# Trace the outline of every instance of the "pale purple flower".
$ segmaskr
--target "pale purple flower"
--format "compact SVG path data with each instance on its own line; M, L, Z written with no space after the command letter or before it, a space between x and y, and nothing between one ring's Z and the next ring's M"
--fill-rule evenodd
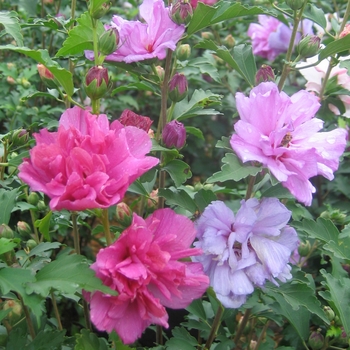
M119 46L115 52L106 57L106 61L113 61L131 63L154 58L165 59L167 49L175 50L177 42L180 40L185 30L184 25L179 25L172 21L169 14L169 8L164 6L163 0L144 0L139 9L139 13L145 22L124 20L122 17L115 15L112 19L111 27L116 28L119 33ZM93 52L86 52L87 59L93 59Z
M259 15L258 18L259 23L254 23L250 24L247 35L251 37L252 41L253 53L269 60L269 61L273 61L279 54L287 52L292 33L292 29L274 17L263 15ZM296 44L300 39L302 35L313 34L312 29L312 22L308 20L303 20L301 23L300 32L298 32L295 41Z
M240 93L236 93L236 105L241 119L234 126L236 133L231 137L230 144L238 156L243 162L256 161L268 168L271 172L298 200L306 205L311 205L312 195L316 190L308 179L320 174L330 180L334 178L333 172L339 167L339 158L345 150L347 133L345 129L338 128L328 132L318 132L323 126L323 121L314 117L320 105L316 96L304 90L299 91L290 97L283 92L279 92L278 88L274 82L264 82L251 90L249 98Z
M198 241L193 244L203 250L203 255L195 257L194 260L202 263L205 273L209 276L210 282L218 298L225 307L234 308L240 307L246 300L247 295L253 292L255 286L263 287L267 279L277 285L276 278L283 282L291 278L289 260L292 251L297 247L298 239L296 231L287 224L291 216L291 212L275 198L265 198L260 201L255 198L241 201L241 206L236 215L221 201L214 201L206 208L197 222L197 235Z

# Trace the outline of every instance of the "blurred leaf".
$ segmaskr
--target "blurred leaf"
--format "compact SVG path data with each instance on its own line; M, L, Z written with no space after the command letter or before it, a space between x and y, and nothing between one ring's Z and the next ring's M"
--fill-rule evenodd
M189 196L187 192L183 190L174 188L175 187L171 187L168 189L159 189L158 195L165 198L166 199L166 203L170 206L174 205L179 206L187 210L193 214L197 211L197 207L193 199Z
M16 202L16 198L18 194L18 190L16 189L10 190L6 190L2 188L0 190L0 201L1 205L0 216L0 224L8 224L9 222L12 210L15 206Z
M322 218L318 218L316 222L315 221L306 219L301 222L293 222L293 226L297 229L305 231L310 237L317 239L323 242L324 244L323 248L328 251L332 252L336 257L341 258L346 260L350 260L349 252L350 250L350 237L345 237L339 238L339 232L335 225L329 220Z
M147 82L134 82L127 85L118 86L117 88L113 90L111 94L112 96L116 94L121 92L130 90L145 91L150 91L155 92L156 90L156 88L151 84Z
M190 126L186 126L185 129L186 129L186 133L191 134L198 138L202 140L204 140L204 136L202 131L199 129L195 127Z
M27 292L34 292L45 297L50 293L51 289L55 289L63 293L74 294L79 289L83 289L87 291L94 291L98 290L104 293L115 295L116 292L103 285L101 280L95 277L95 272L90 268L86 258L80 255L73 254L60 257L56 260L49 263L36 274L36 281L27 283Z
M221 182L231 180L238 181L249 176L250 175L254 176L259 173L262 169L261 167L257 167L248 165L242 165L236 155L232 153L227 153L222 160L224 164L221 169L221 171L215 173L205 181L208 183Z
M29 158L29 151L23 151L17 156L9 160L9 162L8 162L10 166L18 166L23 162L23 158Z
M319 8L312 4L308 4L303 13L304 16L309 19L321 26L324 30L326 27L327 23L323 9Z
M21 28L19 24L19 21L17 17L18 15L16 12L12 11L1 11L0 14L0 22L4 27L4 29L0 32L0 36L1 38L4 34L8 34L12 36L15 40L17 44L17 46L23 46L23 37L21 32Z
M0 239L0 255L10 251L18 245L12 241L14 240L10 239L9 239L2 237Z
M191 174L190 168L188 164L180 160L175 159L166 164L162 169L168 173L174 182L176 187L180 186L183 183L188 179L192 177L192 172Z
M330 290L328 291L320 291L319 293L324 299L328 301L330 305L334 310L339 317L341 321L345 331L348 337L350 337L350 279L348 278L336 278L323 269L319 271L327 281L321 283Z
M35 247L32 249L28 255L28 257L30 257L38 255L49 250L51 250L59 248L62 244L58 242L53 242L51 243L47 242L44 242L40 243Z
M212 201L217 200L217 197L213 191L209 190L202 189L196 193L194 197L194 199L200 212L203 212L204 210Z
M233 56L230 52L225 46L218 46L211 40L204 40L195 46L195 47L214 51L217 56L223 60L240 74L246 81L249 85L253 87L255 85L256 65L254 56L252 52L252 48L250 45L242 44L238 45L233 48Z
M186 329L178 327L175 327L172 332L173 336L173 337L168 340L165 345L167 350L196 350L197 348L198 343L196 339L188 333Z
M105 339L101 338L98 338L96 334L92 333L89 330L85 329L81 329L81 334L77 334L75 335L76 339L76 344L74 348L74 350L108 350L108 347Z
M46 66L55 77L56 79L61 85L65 91L69 96L72 96L74 92L74 88L72 74L71 72L63 68L56 62L51 59L49 54L47 50L36 49L32 50L26 47L18 47L11 45L0 45L0 50L11 50L20 53L29 57Z
M59 57L64 56L82 54L86 50L93 50L93 36L92 21L90 16L88 12L84 12L77 20L77 25L73 29L68 32L68 38L64 42L62 46L56 54L55 57ZM99 37L105 30L103 24L97 20L97 36Z
M39 232L42 234L47 241L51 241L51 238L49 232L51 216L52 216L52 211L49 211L48 214L46 214L44 218L36 220L35 223L35 225L38 229L39 227Z
M52 331L40 331L29 345L24 348L21 349L26 350L38 350L57 349L61 349L63 343L65 339L65 330L60 331L58 330L54 330L56 331L50 330Z
M180 121L192 117L207 114L213 115L214 114L221 114L213 109L208 110L204 110L203 108L211 105L219 105L222 95L217 94L213 93L209 90L205 91L201 89L196 89L193 94L190 100L188 102L187 98L177 103L176 103L173 114L173 118Z
M294 199L294 197L287 188L283 187L284 186L280 183L270 187L265 191L262 193L262 197L272 197L281 198Z
M327 45L324 49L321 50L318 59L319 57L319 62L328 57L336 54L350 49L350 36L348 35L347 35L342 38L335 40Z
M222 140L218 140L216 146L218 148L222 148L230 151L233 152L233 150L230 144L230 138L228 137L223 136L221 139Z

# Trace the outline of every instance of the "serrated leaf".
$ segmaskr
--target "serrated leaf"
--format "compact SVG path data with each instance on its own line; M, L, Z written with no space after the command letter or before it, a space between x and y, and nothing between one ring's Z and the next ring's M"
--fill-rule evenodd
M2 188L0 190L0 201L1 205L0 216L0 224L8 224L9 222L12 210L15 206L16 202L16 198L18 194L18 190L16 189L10 190L6 190Z
M304 16L309 19L321 26L324 30L326 27L327 23L324 12L321 8L319 8L312 4L308 4L303 13Z
M65 339L65 335L66 331L65 330L59 331L60 330L57 330L53 331L45 331L47 332L41 331L39 332L31 343L24 349L33 350L47 350L48 348L48 343L50 349L61 349L63 343Z
M28 255L28 257L30 257L38 255L49 250L58 249L62 244L58 242L51 242L53 243L46 242L42 242L32 249Z
M75 335L76 339L76 346L75 344L74 350L108 350L108 347L105 340L106 339L98 338L96 334L92 333L89 330L85 329L81 329L81 334L77 334Z
M30 293L34 292L45 297L49 294L52 288L66 294L74 294L79 289L83 289L92 292L98 290L104 293L116 295L116 292L103 285L101 280L96 277L94 271L89 268L86 258L80 255L66 255L48 264L37 273L35 282L31 282L27 283L27 291Z
M332 308L334 309L341 320L345 331L348 337L350 337L350 280L349 278L336 278L322 269L320 271L326 281L321 283L329 289L329 293L323 292L319 292L320 295L329 302Z
M204 320L207 318L204 307L203 308L203 303L202 299L196 299L187 307L186 308L187 311L195 315L201 319Z
M29 57L46 66L49 71L53 74L58 82L63 88L67 94L67 95L72 96L74 92L74 88L72 74L71 72L63 68L56 62L51 59L47 50L32 50L26 47L18 47L11 45L0 45L0 50L11 50L25 55Z
M44 218L36 220L35 222L35 226L40 229L39 230L39 231L44 237L47 241L50 241L51 239L49 232L50 222L52 214L52 211L49 211L48 214L46 214Z
M188 164L180 160L175 159L166 164L163 168L163 170L167 172L170 176L174 182L176 187L178 187L188 179L192 177L192 172L191 174L190 168Z
M189 196L187 192L183 190L174 188L175 187L171 187L168 189L159 189L158 194L160 196L165 198L168 205L171 206L173 205L178 206L187 210L193 214L197 211L197 207L193 199Z
M86 50L93 50L93 33L91 17L87 11L80 16L77 20L78 25L68 32L69 35L55 56L56 57L81 54ZM100 36L105 30L103 24L99 21L97 21L97 35Z
M176 103L173 114L173 118L180 121L195 116L202 115L207 113L203 108L212 105L219 105L222 95L217 94L213 93L209 90L205 91L201 89L197 89L199 90L195 90L190 100L188 102L187 98L177 103ZM211 109L210 114L221 114Z
M242 165L236 155L232 153L227 153L222 160L224 164L221 169L221 171L215 173L205 181L208 183L221 182L231 180L238 181L251 175L254 176L258 174L262 169L261 167L257 167L248 165Z
M322 218L318 218L316 222L312 220L308 220L306 219L301 222L297 222L293 223L293 226L298 229L305 231L311 237L319 240L323 242L324 244L323 248L328 251L332 252L336 257L347 260L350 260L349 254L350 248L350 237L345 237L339 238L339 232L335 225L329 220Z
M12 36L16 42L18 46L23 46L23 37L21 32L21 28L17 17L18 15L16 12L12 11L1 11L0 14L0 23L4 26L4 30L0 32L0 37L5 33L6 33Z
M178 327L177 327L172 331L173 337L169 339L166 343L166 349L169 350L196 350L196 347L198 343L196 339L188 333L186 329Z
M0 255L10 251L18 245L12 241L14 240L10 239L9 239L2 237L0 239Z

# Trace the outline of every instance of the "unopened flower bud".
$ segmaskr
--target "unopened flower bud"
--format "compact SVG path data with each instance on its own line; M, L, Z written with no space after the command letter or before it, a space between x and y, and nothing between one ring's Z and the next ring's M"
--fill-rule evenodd
M1 224L0 227L0 238L5 238L10 239L14 237L14 235L13 231L9 226L5 224Z
M329 321L331 321L335 318L335 314L333 310L328 306L324 306L323 309Z
M300 56L304 58L308 58L313 56L317 54L319 51L321 38L315 35L305 35L300 41L297 46L297 51Z
M7 315L6 317L10 322L12 324L16 323L20 318L22 314L22 306L20 302L16 300L8 299L3 303L3 310L6 310L11 309L11 310Z
M13 85L17 84L16 83L16 80L12 77L11 76L7 76L6 80L8 84Z
M230 34L228 34L225 38L223 42L224 42L225 45L229 48L233 48L235 45L235 41L234 37Z
M182 100L187 96L188 88L188 84L187 79L184 75L180 73L176 73L172 78L170 81L168 86L169 90L169 98L174 102L178 102Z
M108 89L109 79L108 74L108 70L101 66L93 66L88 72L85 78L85 90L87 95L93 100L99 99L104 96Z
M201 37L204 39L209 40L214 39L214 36L212 32L201 32Z
M21 85L25 88L27 88L31 86L31 83L28 81L29 80L23 77L21 80Z
M29 239L26 243L26 247L30 250L31 250L37 246L37 242L34 240L33 239Z
M125 126L134 126L147 132L149 131L151 126L153 122L149 117L145 116L139 115L130 110L126 109L122 113L119 119L118 118L119 122Z
M38 72L41 79L46 86L50 88L56 88L57 86L57 84L54 76L44 65L39 63L37 66Z
M255 77L256 85L257 85L263 82L273 81L274 83L275 79L275 76L273 71L271 67L265 64L263 64L259 70L257 72Z
M37 193L36 192L32 192L28 195L27 202L30 204L35 206L37 205L39 201L39 197Z
M160 81L162 82L164 79L164 75L165 73L164 68L158 65L157 67L156 65L156 71Z
M26 237L30 236L32 232L32 230L29 225L29 224L23 221L18 221L17 226L17 230L21 236Z
M191 53L191 48L189 44L181 44L176 51L176 57L181 61L187 60L190 57Z
M312 350L318 350L322 348L324 344L324 336L321 334L319 328L317 331L313 331L310 336L308 342L308 343Z
M309 241L304 242L306 243L303 242L302 241L298 247L298 252L301 257L304 257L308 255L309 254L311 250L311 246Z
M116 51L117 47L119 43L119 34L118 30L114 28L111 28L107 30L100 36L98 44L98 48L99 52L106 56Z
M170 12L171 19L176 23L180 25L183 24L187 25L190 21L193 15L193 10L191 4L187 1L189 0L179 0L171 7Z
M339 38L342 38L348 35L349 33L350 35L350 24L346 24L344 30L340 33Z
M131 225L132 219L133 214L131 209L130 208L126 203L122 202L120 203L118 203L116 207L116 218L119 224L120 224L125 227L127 227Z
M97 7L95 7L93 6L94 2L92 1L91 2L90 14L93 19L98 19L102 17L109 11L111 4L109 1L104 3L101 5Z
M285 0L286 4L293 10L297 10L301 9L302 5L303 7L304 1L305 0Z
M158 194L158 189L154 190L152 190L149 197L147 201L147 205L148 209L156 209L156 208L158 204L159 199Z
M13 145L13 146L17 147L25 145L28 141L29 137L29 135L27 131L23 129L18 129L20 130L16 130L12 133L11 138L10 138Z
M162 137L163 143L164 143L166 147L170 148L174 147L179 149L183 147L185 145L186 137L186 130L183 124L182 123L175 120L174 120L165 125L165 126L163 130Z

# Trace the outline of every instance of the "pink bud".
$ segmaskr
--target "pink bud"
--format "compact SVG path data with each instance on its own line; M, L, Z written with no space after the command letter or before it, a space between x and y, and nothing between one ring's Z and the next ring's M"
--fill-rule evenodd
M169 148L175 147L179 149L181 148L185 145L186 137L186 130L183 124L182 123L175 120L174 120L165 125L165 126L163 130L162 137L163 143Z
M119 122L125 126L134 126L147 132L149 132L151 126L153 122L150 118L145 116L139 115L130 110L127 109L122 112L122 114L119 119Z

